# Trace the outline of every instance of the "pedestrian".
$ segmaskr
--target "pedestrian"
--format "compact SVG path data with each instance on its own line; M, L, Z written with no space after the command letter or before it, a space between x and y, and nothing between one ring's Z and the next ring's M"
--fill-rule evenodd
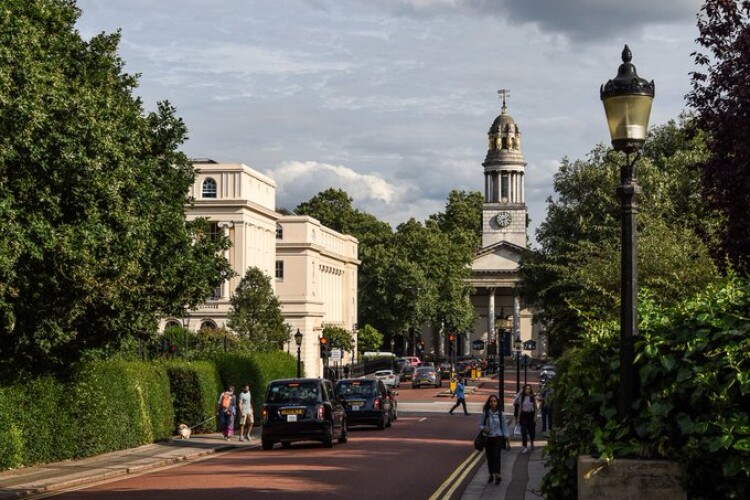
M239 405L238 405L240 421L240 434L239 441L246 439L250 442L252 439L251 432L252 432L254 421L254 416L252 404L252 399L249 384L244 384L242 391L239 396ZM245 428L246 424L248 427L247 433L245 433Z
M219 424L225 440L229 440L233 436L234 423L234 419L236 411L236 398L233 385L229 385L226 391L222 392L217 403L217 411Z
M529 449L526 444L530 441L531 450L534 448L536 417L536 399L531 386L527 384L523 386L522 391L517 394L514 400L514 405L518 404L519 413L519 417L518 421L520 425L523 445L522 453L526 453Z
M488 483L500 484L501 480L501 453L502 449L510 450L510 442L508 428L505 414L500 406L498 397L494 394L489 396L483 407L483 412L480 424L480 429L488 435L485 445L485 450L489 473Z
M460 405L464 406L463 407L464 415L469 415L466 405L465 398L465 379L459 378L457 382L455 392L451 396L451 398L456 397L456 402L454 406L449 410L449 414L453 415L453 411Z
M552 428L552 419L553 389L547 384L545 384L540 392L541 419L542 421L542 432L546 432Z

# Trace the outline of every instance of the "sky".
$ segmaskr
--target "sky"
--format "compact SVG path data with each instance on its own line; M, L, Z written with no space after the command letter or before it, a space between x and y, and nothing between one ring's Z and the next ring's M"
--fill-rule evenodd
M522 152L527 162L525 184L532 242L538 225L546 218L546 200L553 195L553 176L563 158L582 159L598 144L610 142L599 94L600 85L615 77L624 44L629 44L639 76L655 81L656 91L650 125L661 125L687 109L684 97L690 90L690 72L696 69L690 53L698 50L696 20L701 0L325 0L77 0L82 14L76 26L83 38L121 30L120 54L127 73L140 74L138 94L149 112L161 101L169 101L190 130L183 151L190 157L242 163L274 179L277 184L277 207L291 209L329 187L345 189L355 207L395 226L413 217L420 221L443 210L452 189L483 191L483 161L487 152L487 131L502 108L497 89L511 89L506 103L522 134Z

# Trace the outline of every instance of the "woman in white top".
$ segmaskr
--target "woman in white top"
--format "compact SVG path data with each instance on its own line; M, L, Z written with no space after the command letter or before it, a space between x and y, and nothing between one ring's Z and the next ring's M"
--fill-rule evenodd
M531 449L534 448L535 431L536 421L536 399L532 388L529 384L523 386L523 390L515 396L514 403L519 405L519 423L521 428L523 449L522 454L528 451L527 443L530 438Z
M489 473L488 484L494 481L495 485L501 483L501 449L510 449L509 435L506 418L497 396L493 394L489 396L483 408L483 412L480 424L480 428L487 433L488 438L485 444L485 450Z

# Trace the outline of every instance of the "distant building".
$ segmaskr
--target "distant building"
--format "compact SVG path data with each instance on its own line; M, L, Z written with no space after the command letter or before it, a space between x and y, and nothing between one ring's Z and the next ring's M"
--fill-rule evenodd
M303 335L301 355L308 377L322 375L322 363L319 356L319 338L324 325L331 324L353 331L357 313L357 291L358 243L355 238L332 231L313 218L278 213L275 208L276 182L242 163L218 163L209 159L193 160L197 178L189 194L195 201L185 214L188 220L203 217L210 221L209 235L222 233L229 238L231 245L225 256L238 276L225 281L202 306L187 312L184 318L167 317L161 321L161 329L169 325L187 326L191 330L227 327L227 316L231 307L230 299L248 267L257 267L271 278L271 284L280 302L282 314L294 335L298 328ZM292 337L285 348L296 356L296 346Z
M486 351L471 351L471 341L482 340L489 344L494 340L499 345L498 330L510 330L503 340L512 347L512 340L538 340L538 327L533 322L533 311L522 303L515 290L519 281L518 266L522 255L527 251L527 234L528 218L525 200L525 161L521 151L521 134L515 120L508 114L504 94L501 113L493 122L488 132L489 144L484 163L484 202L482 212L482 248L474 255L470 284L476 289L472 298L476 320L473 331L463 337L459 352L485 355ZM526 353L535 358L540 355L538 351Z

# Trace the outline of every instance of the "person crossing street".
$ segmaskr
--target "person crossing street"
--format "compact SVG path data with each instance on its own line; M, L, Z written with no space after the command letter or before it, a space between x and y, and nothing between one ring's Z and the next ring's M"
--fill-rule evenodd
M453 411L460 405L464 406L463 407L464 415L469 415L466 405L465 396L465 379L459 378L456 387L455 391L451 397L456 397L456 402L454 406L449 410L449 414L453 415Z

